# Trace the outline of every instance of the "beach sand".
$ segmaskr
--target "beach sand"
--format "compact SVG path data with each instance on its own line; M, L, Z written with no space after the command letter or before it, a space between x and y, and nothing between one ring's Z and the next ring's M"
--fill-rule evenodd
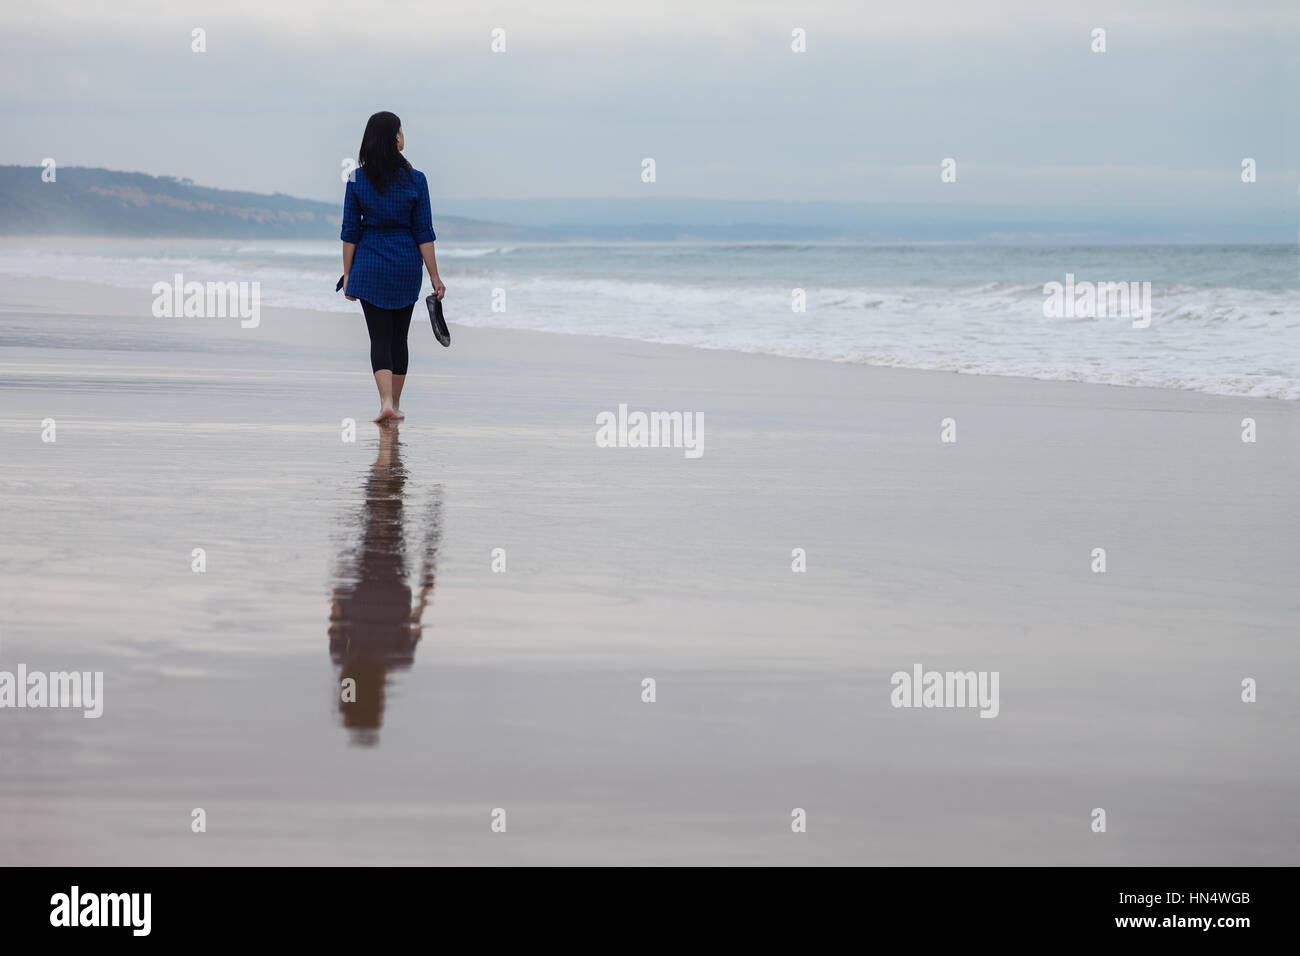
M455 288L447 301L453 347L439 348L417 306L404 423L382 449L362 316L265 309L255 330L232 319L153 319L149 291L16 278L0 294L1 669L104 671L104 716L69 710L0 709L0 864L1296 864L1300 791L1298 406L1291 402L861 366L456 325ZM419 635L393 639L359 686L384 687L380 727L344 727L337 683L352 645L338 622L413 600L430 583ZM891 706L891 674L923 668L1000 673L1000 713ZM618 408L702 412L705 450L597 447L596 415ZM362 600L355 586L366 575L385 579ZM1258 701L1242 702L1242 679L1258 680ZM807 833L791 832L793 809L807 811ZM939 441L944 418L955 419L957 442ZM340 440L343 419L357 419L356 442ZM1256 420L1257 442L1240 440L1244 417ZM807 572L791 572L794 548L806 549ZM1093 548L1105 548L1107 572L1093 573ZM1092 832L1093 808L1106 810L1106 833ZM191 832L193 809L206 811L206 833ZM656 702L642 702L642 679L656 680ZM42 420L55 419L58 440L42 442ZM493 809L506 810L506 832L492 832ZM192 571L193 549L205 549L206 572Z

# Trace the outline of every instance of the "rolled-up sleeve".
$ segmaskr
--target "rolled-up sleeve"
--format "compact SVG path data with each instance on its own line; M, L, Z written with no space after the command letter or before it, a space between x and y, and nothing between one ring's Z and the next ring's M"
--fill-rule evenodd
M436 241L436 236L432 226L431 206L427 180L422 172L419 176L417 199L413 208L411 228L413 237L417 245Z
M355 244L359 242L362 232L362 214L360 204L356 196L354 179L349 179L346 185L340 238L342 242Z

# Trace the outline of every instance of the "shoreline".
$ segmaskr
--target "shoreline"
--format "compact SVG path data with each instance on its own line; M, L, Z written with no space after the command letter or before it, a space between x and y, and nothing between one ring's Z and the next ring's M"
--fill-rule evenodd
M448 323L455 336L481 336L489 340L503 336L530 338L541 335L542 340L569 339L589 342L600 348L636 346L651 350L664 349L669 356L676 350L799 363L815 363L821 366L867 369L879 373L1032 383L1043 386L1079 387L1141 393L1152 396L1169 394L1300 407L1300 399L1213 393L1196 390L1081 381L993 373L905 367L807 356L794 356L732 348L648 342L641 339L572 332L461 324L453 321ZM12 275L6 279L9 290L0 301L0 315L13 310L15 298L25 308L40 308L40 298L52 288L68 290L67 296L94 300L97 309L108 315L152 319L147 310L153 298L151 292L88 281ZM261 310L265 316L304 320L309 317L337 320L355 313L350 312L267 306ZM212 331L228 336L231 322L238 326L239 319L200 319L170 318L151 321L210 327ZM422 332L424 318L419 300L413 312L411 338L416 339ZM430 373L412 367L411 377ZM301 369L301 374L318 374L323 370ZM358 305L355 317L363 321ZM356 374L369 376L364 369Z

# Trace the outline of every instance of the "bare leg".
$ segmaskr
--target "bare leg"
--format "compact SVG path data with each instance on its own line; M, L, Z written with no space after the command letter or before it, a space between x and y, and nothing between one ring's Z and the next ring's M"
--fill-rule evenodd
M392 389L393 407L396 419L403 420L405 416L400 407L400 400L406 376L402 375L392 374Z
M395 418L393 398L393 375L390 369L381 369L373 373L381 401L381 412L373 421L379 423L386 422Z

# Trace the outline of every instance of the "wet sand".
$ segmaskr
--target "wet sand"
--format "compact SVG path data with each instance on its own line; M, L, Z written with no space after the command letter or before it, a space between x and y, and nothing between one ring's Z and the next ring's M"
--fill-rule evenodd
M153 319L149 292L18 278L0 292L0 669L104 671L104 716L61 710L0 709L0 864L1296 864L1297 735L1300 412L1292 402L887 369L455 325L452 349L442 350L417 312L403 424L394 433L377 428L362 317L264 309L256 330L229 319ZM1000 714L891 707L891 673L924 667L1000 672ZM618 406L703 412L704 456L690 461L679 449L597 448L595 416ZM340 678L357 680L358 704L340 703ZM940 421L955 418L958 442L940 443ZM1258 442L1240 441L1242 417L1257 420ZM791 573L792 548L807 550L807 573ZM1258 702L1240 701L1244 677L1258 680ZM807 833L790 832L793 808L807 810ZM357 441L340 441L340 421L357 419ZM1107 573L1090 571L1095 547L1107 549ZM192 809L206 810L207 833L191 833ZM1090 831L1096 807L1107 810L1107 833ZM493 808L506 809L506 833L491 831ZM193 548L206 550L206 573L191 571ZM57 442L40 441L45 418L56 420ZM657 680L655 703L641 702L645 677Z

